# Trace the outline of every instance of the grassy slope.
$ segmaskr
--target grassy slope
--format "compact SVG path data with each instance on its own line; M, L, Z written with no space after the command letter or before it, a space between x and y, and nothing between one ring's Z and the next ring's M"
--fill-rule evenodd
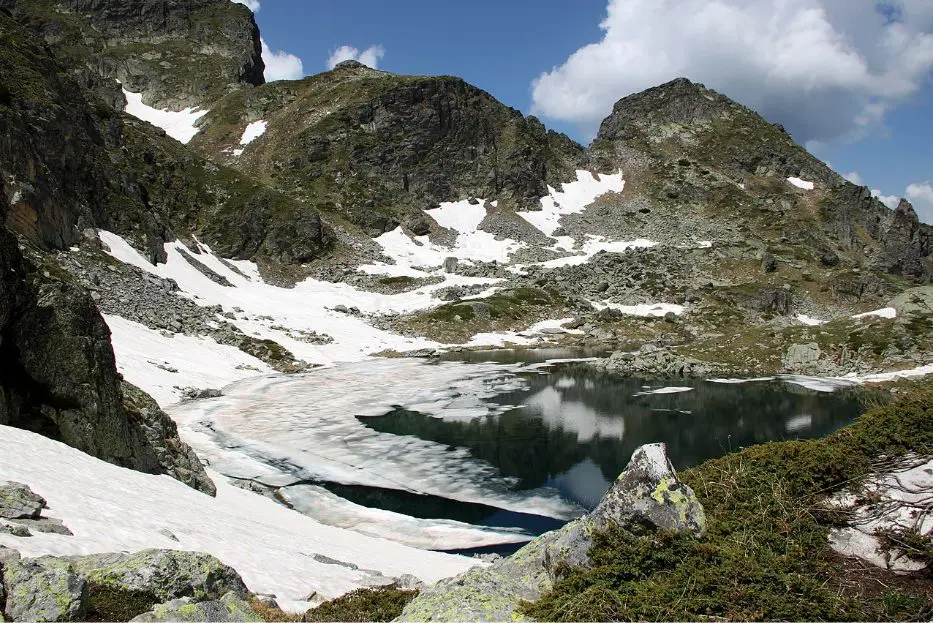
M767 620L881 620L928 619L933 615L933 585L929 574L908 580L887 574L879 580L875 571L853 571L852 566L831 551L827 539L831 526L841 518L821 509L819 498L867 475L880 455L896 456L911 452L933 455L933 381L914 384L907 393L890 404L873 409L854 424L823 440L769 443L705 463L681 474L684 481L694 488L707 513L708 533L700 540L669 534L632 535L621 530L599 535L590 553L595 565L592 569L571 571L540 601L525 606L525 613L539 620L695 620L707 618Z

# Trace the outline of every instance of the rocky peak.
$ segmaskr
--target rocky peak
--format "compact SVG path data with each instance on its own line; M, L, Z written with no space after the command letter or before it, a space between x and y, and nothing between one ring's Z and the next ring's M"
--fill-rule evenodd
M259 31L251 11L244 6L225 0L0 0L0 8L5 8L19 21L40 34L53 49L60 60L86 83L102 78L108 81L101 88L113 89L112 79L118 80L130 91L144 93L144 103L161 108L179 109L195 106L206 106L232 90L264 83Z
M576 168L585 168L586 157L582 148L567 137L546 130L540 122L500 103L487 93L455 76L402 76L376 70L348 61L332 70L297 82L275 83L226 97L205 117L191 146L205 155L254 174L287 192L296 192L323 211L348 220L374 236L441 202L476 197L498 199L503 206L535 206L548 187L572 179ZM247 124L258 118L268 122L266 133L239 153L239 141Z

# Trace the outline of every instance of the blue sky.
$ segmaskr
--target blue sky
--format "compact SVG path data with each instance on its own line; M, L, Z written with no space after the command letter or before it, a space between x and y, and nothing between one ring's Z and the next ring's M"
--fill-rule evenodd
M857 173L857 180L891 199L908 193L925 222L933 220L933 78L933 0L787 0L779 4L771 0L522 0L459 3L422 0L357 0L333 1L262 0L256 17L271 53L281 50L301 58L305 75L326 70L329 57L345 45L363 51L375 45L380 53L363 57L383 70L407 74L453 74L486 90L508 105L539 116L549 126L587 144L615 99L680 75L706 83L788 127L794 136L842 174ZM757 33L760 23L779 24Z

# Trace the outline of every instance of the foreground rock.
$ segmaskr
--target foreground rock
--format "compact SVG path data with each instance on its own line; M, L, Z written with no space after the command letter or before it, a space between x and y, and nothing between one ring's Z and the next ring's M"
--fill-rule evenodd
M562 562L575 566L587 566L592 533L615 525L623 528L646 527L689 532L698 536L705 530L705 514L692 489L680 482L667 456L664 443L641 446L634 454L629 464L594 511L556 531L541 536L510 556L485 567L474 568L459 576L441 581L423 592L407 606L399 620L408 621L480 620L485 621L518 620L523 617L515 609L522 600L535 600L553 585L556 567Z
M244 599L250 594L238 573L209 554L169 550L145 550L133 554L111 553L69 557L46 556L32 559L21 559L13 552L2 557L2 584L6 594L4 616L16 620L64 621L85 620L125 620L149 612L147 620L170 620L247 621L256 620Z
M189 598L182 598L158 605L151 611L135 617L131 621L144 622L181 621L202 622L260 622L264 620L253 609L248 602L232 592L217 600L194 602Z
M84 620L87 611L88 601L88 581L78 574L71 563L62 559L47 556L34 559L6 561L3 566L3 582L7 592L4 616L16 621L69 621Z
M46 504L46 500L32 492L28 486L17 482L0 483L0 518L11 519L37 519Z

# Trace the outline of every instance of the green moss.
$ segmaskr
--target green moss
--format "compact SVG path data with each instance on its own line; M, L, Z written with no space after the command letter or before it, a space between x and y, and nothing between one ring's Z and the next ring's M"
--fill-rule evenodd
M669 533L635 534L616 529L594 535L590 570L570 570L536 603L523 605L523 612L538 620L696 620L709 617L756 620L928 619L933 613L933 605L921 594L908 588L875 596L855 595L846 591L845 572L828 546L828 531L840 519L819 505L820 497L865 478L877 456L896 456L911 452L933 455L933 381L915 387L893 403L873 409L854 424L823 440L769 443L702 464L681 474L683 481L694 489L706 511L708 526L704 539Z
M390 621L400 616L405 606L418 595L419 591L394 588L381 588L367 589L363 588L352 592L307 611L303 620L311 622L316 621L350 621L354 622L371 621Z
M111 584L104 584L89 582L88 591L88 620L111 621L128 621L141 614L149 611L161 601L151 592L125 590Z

